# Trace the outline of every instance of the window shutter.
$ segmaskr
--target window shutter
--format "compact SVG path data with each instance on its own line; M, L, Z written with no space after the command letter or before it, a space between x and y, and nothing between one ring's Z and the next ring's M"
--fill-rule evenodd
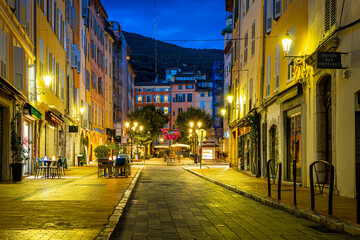
M15 9L15 0L7 0L8 5L13 9Z
M282 0L275 0L274 5L275 3L274 10L274 18L276 19L280 17L282 12Z
M24 67L23 50L22 48L14 46L13 51L14 49L14 85L19 91L23 91L24 89Z
M267 0L267 6L266 23L266 33L269 33L272 29L273 12L273 0Z
M73 45L75 44L71 45L71 67L75 67L75 45Z
M88 4L88 1L84 0L82 2L82 16L85 17L87 16L88 5L87 7Z
M7 72L6 74L7 66L7 37L1 29L0 30L0 74L3 78L7 79Z
M280 65L280 44L277 44L275 50L275 68L274 72L275 76L275 85L274 89L275 91L278 90L279 86L279 81Z
M266 98L268 98L270 94L270 86L271 70L271 55L269 55L267 59L267 66L266 81Z
M28 28L29 16L29 11L28 13L29 8L28 4L30 3L26 0L20 0L19 3L19 8L17 12L18 12L18 18L19 22L27 28Z
M62 18L60 9L58 9L58 20L57 18L58 22L58 33L57 31L59 41L61 42L61 38L62 32L61 33L62 29Z
M77 70L80 75L81 69L81 51L79 50L76 51L77 55Z
M71 52L70 45L70 40L68 37L66 40L66 56L68 63L70 60L70 54L69 53Z
M63 29L64 33L63 40L64 51L67 52L67 39L66 28L67 30L66 25L66 20L64 19L63 25Z
M336 0L325 0L325 19L324 17L325 23L325 32L329 32L331 30L332 26L334 26L336 22Z

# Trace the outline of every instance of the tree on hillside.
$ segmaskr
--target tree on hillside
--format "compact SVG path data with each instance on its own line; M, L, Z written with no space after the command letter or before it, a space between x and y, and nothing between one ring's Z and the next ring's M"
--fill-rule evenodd
M147 146L157 139L158 135L162 133L160 128L163 128L168 121L168 116L156 109L154 105L145 105L142 109L133 111L128 114L128 119L132 122L138 122L138 124L143 126L144 128L143 132L139 133L137 139L138 143L142 145Z
M185 112L183 112L179 114L176 120L176 124L180 130L180 136L177 140L177 142L188 143L190 143L188 136L189 136L190 122L194 122L194 127L197 127L197 123L200 121L202 123L201 128L206 130L211 128L213 125L213 120L211 115L207 113L203 110L199 108L191 108Z

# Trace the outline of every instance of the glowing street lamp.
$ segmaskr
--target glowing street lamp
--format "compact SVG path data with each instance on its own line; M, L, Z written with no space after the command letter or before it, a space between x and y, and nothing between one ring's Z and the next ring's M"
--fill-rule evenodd
M233 96L232 95L228 95L227 98L229 103L231 104L233 100Z
M134 126L135 128L139 125L138 124L137 122L134 122Z
M193 128L194 124L194 122L190 122L190 127Z
M199 121L197 124L199 128L201 127L202 123Z
M221 113L224 117L226 113L226 110L225 109L221 109Z
M291 40L290 36L288 32L284 35L286 36L282 39L283 52L284 50L285 55L287 55L289 53L292 41L292 38Z
M49 88L51 81L51 77L48 75L44 77L44 81L47 89L48 88Z
M126 129L127 128L129 128L130 124L129 122L125 122Z
M81 107L80 109L80 113L83 114L85 110L84 107Z

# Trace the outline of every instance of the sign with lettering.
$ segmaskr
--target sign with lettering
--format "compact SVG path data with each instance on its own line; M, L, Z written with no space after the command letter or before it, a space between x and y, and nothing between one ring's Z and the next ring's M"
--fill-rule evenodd
M317 52L317 68L322 69L342 69L341 60L341 53L337 52Z
M77 133L78 131L78 126L69 126L69 132Z

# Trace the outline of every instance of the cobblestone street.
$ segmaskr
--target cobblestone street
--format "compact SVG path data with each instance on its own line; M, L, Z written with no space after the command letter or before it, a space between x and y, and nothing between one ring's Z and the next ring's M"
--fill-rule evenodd
M66 175L59 179L41 179L27 178L19 183L14 183L0 184L0 239L77 239L94 239L99 233L106 223L123 194L139 168L134 167L129 178L122 177L116 178L97 178L97 167L74 167L66 170Z
M185 171L180 167L152 166L146 166L142 173L126 211L119 223L115 233L112 239L354 239L351 236L335 232L315 223L272 208L239 195Z

